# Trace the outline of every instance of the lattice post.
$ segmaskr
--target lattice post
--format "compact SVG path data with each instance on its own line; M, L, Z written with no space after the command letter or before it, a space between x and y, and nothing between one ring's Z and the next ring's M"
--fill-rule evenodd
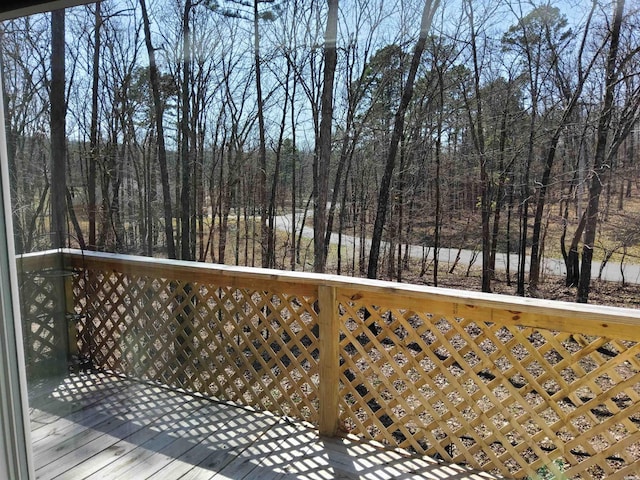
M320 399L319 412L319 434L327 436L335 436L338 428L339 409L338 405L339 379L339 320L336 287L319 285L318 290L318 298L319 312L318 316L319 326L319 373L320 377L319 390Z

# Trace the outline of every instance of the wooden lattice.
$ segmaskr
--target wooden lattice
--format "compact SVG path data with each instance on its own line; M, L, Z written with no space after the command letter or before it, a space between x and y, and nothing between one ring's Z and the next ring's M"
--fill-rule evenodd
M95 254L66 253L66 264L76 272L74 279L75 312L86 319L79 332L80 349L96 367L315 422L323 434L347 433L511 478L627 479L640 480L640 313L630 310L554 303L336 277L268 271Z
M419 311L383 307L362 300L341 302L341 421L346 429L370 438L456 463L463 463L512 478L544 478L547 473L559 478L598 478L637 479L640 461L640 344L601 337L506 325L477 318L455 318Z
M20 269L19 290L25 358L28 378L34 379L66 374L68 365L68 325L69 318L66 314L64 287L66 273L54 268L39 268L35 265L28 264L29 269Z
M318 377L317 316L313 308L314 297L280 292L266 285L264 290L111 271L91 269L89 276L78 276L74 291L88 320L79 334L86 341L94 366L153 381L258 408L317 422L318 395L317 391Z

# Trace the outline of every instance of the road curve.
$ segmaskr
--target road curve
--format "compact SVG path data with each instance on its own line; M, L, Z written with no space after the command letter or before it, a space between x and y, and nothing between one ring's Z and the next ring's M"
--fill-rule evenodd
M620 264L607 262L600 276L602 280L614 282L622 282L623 276L626 283L640 284L640 265L625 263L622 267L622 273ZM453 248L439 248L439 262L451 265L459 254L460 256L458 263L466 267L472 262L479 265L482 260L478 251ZM567 274L563 259L545 258L543 262L543 273L550 275L563 276ZM275 216L275 225L278 230L291 231L292 214ZM342 246L349 248L360 248L360 238L347 234L342 234ZM507 255L499 252L496 257L496 271L506 271ZM423 250L422 245L409 245L409 254L412 258L421 259ZM301 237L312 240L314 231L312 227L304 224ZM594 260L592 264L592 279L598 278L601 262ZM511 254L509 259L512 271L516 271L518 259L517 254ZM304 215L296 213L296 235L300 234L300 224ZM338 242L338 235L333 233L329 242L335 246ZM428 260L433 258L433 249L430 248L427 254ZM370 247L370 239L366 239L366 248ZM527 257L526 268L528 269L529 261Z

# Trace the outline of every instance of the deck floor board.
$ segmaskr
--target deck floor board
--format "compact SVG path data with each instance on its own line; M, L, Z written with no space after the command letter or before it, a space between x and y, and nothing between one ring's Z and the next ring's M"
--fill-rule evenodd
M497 478L487 474L475 473L461 466L443 464L427 458L413 456L349 439L320 437L315 429L306 424L172 390L155 385L138 383L107 374L71 375L56 384L40 385L31 397L32 439L36 477L40 480L118 480L122 479L183 480L275 480L300 478L309 480L402 479L479 480Z

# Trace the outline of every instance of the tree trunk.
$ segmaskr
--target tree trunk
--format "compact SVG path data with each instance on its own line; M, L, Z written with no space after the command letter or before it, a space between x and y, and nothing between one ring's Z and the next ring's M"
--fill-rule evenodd
M552 137L548 149L542 179L539 187L533 228L532 239L529 282L529 288L532 292L536 291L538 286L542 252L540 249L540 239L542 228L543 214L546 201L546 195L550 180L558 143L563 132L572 115L573 110L576 105L581 94L584 83L579 82L563 114L563 116Z
M351 161L355 147L358 141L360 131L354 128L357 107L360 99L362 98L361 87L367 71L366 66L361 73L358 82L358 87L355 88L356 91L348 94L348 102L346 118L344 124L343 136L331 199L327 219L327 225L324 244L325 248L324 256L327 255L335 217L335 212L337 207L337 202L342 184L344 183L346 188L345 180L343 175L346 163ZM351 78L350 73L347 77Z
M15 247L16 254L27 253L29 250L25 247L29 243L26 237L32 237L32 232L25 232L26 220L23 222L19 206L18 180L20 176L16 162L17 144L18 135L13 124L13 113L10 107L9 95L5 94L3 97L6 122L6 135L9 177L11 197L14 203L12 211ZM0 50L0 68L3 92L8 92L6 81L6 76L5 59ZM45 173L44 177L46 184L46 191L48 191L48 180Z
M313 187L314 207L313 217L314 231L314 271L321 273L325 271L326 262L325 247L326 220L332 136L333 96L333 90L337 58L337 34L338 12L338 0L328 0L328 14L324 42L324 59L323 86L321 100L321 116L319 134L313 164L313 176L314 183Z
M294 79L292 88L293 90L290 99L291 104L290 108L292 137L292 150L291 173L291 211L292 215L291 228L291 235L290 240L291 244L290 249L290 269L295 272L298 255L296 245L296 209L297 205L296 188L297 149L296 134L295 104L296 92L296 83Z
M491 250L490 231L491 203L491 186L485 150L484 127L482 93L480 81L481 69L478 58L475 27L472 2L469 0L467 13L471 30L470 37L474 69L474 90L476 106L476 122L473 121L470 105L467 109L471 132L477 154L479 158L480 174L481 197L482 255L482 292L491 292L491 280L493 276L490 254Z
M516 291L518 295L525 296L525 279L527 254L528 232L529 208L529 202L530 188L529 183L531 166L534 153L535 134L536 110L534 106L529 125L529 135L527 152L527 156L521 190L521 199L519 208L520 220L520 242L518 254L517 284ZM537 102L537 97L533 103Z
M151 42L151 35L148 15L145 0L140 0L141 10L142 12L147 52L149 57L149 73L154 105L154 112L156 128L158 149L158 158L163 195L164 227L168 258L172 259L176 259L176 249L174 237L172 204L168 170L166 149L164 136L163 119L163 107L160 93L159 80L159 75L155 55L155 50Z
M181 141L180 159L181 167L181 193L180 197L181 211L181 260L192 260L191 251L191 182L190 133L189 113L190 109L190 72L191 66L190 23L190 14L192 6L191 0L186 0L184 9L182 31L183 35L182 82L181 100L182 104L180 125Z
M579 243L583 233L586 222L586 212L583 212L578 226L575 232L568 252L562 252L566 254L565 263L567 273L565 282L566 286L577 286L579 281L580 275L579 255L578 250Z
M280 173L284 135L287 119L287 107L289 103L289 87L291 71L291 64L287 61L287 69L285 77L285 90L284 94L285 100L280 125L280 130L275 155L275 163L268 208L268 268L276 268L275 247L276 249L276 228L275 224L277 193Z
M546 200L546 194L548 187L558 142L562 129L559 125L551 141L547 154L542 179L538 191L536 207L533 226L529 278L529 290L535 295L538 286L541 260L540 238L542 229L543 214Z
M423 10L419 37L415 46L408 74L399 106L394 119L394 125L379 193L376 215L372 237L367 274L368 278L376 278L377 274L382 236L386 219L390 193L390 187L398 149L404 130L405 114L413 94L413 87L418 67L421 61L422 54L425 48L428 34L435 10L439 7L439 0L426 0Z
M405 200L402 185L404 180L402 178L399 183L401 184L397 207L397 217L396 238L397 258L395 259L396 279L397 283L402 281L402 272L403 268L402 257L403 235L404 217L404 204ZM393 255L390 255L390 259L393 263ZM390 279L394 279L393 278L390 274ZM393 274L393 267L392 272Z
M345 174L342 179L342 196L340 204L339 216L338 241L338 247L337 274L340 275L342 270L342 238L345 219L347 199L347 181L350 176L351 166L352 164L353 148L348 156ZM355 255L355 234L353 247L354 251L353 255Z
M66 150L66 112L65 89L65 11L62 9L51 12L51 32L52 36L51 45L50 127L51 135L51 239L53 248L64 248L66 238L66 170L65 166Z
M440 106L437 121L437 133L435 143L435 164L436 168L435 177L435 189L434 187L435 202L433 248L433 282L434 286L438 287L440 236L442 219L441 190L441 156L442 144L444 97L444 73L442 67L438 66L437 70L438 76L438 93ZM423 260L421 271L421 277L426 271L426 261Z
M90 130L89 161L87 183L88 207L88 222L89 226L88 243L89 249L94 250L96 247L96 214L97 210L96 197L96 168L99 157L98 130L98 107L99 85L99 73L101 53L101 37L100 33L102 24L101 9L101 2L99 1L95 4L94 49L93 55L92 74L91 113Z
M513 207L513 195L514 191L513 182L511 181L509 185L508 204L507 212L506 233L506 281L508 286L511 286L511 223Z
M591 268L593 256L593 251L598 221L599 201L603 183L608 167L605 161L609 129L611 122L614 99L614 91L617 80L616 64L618 57L618 53L622 20L625 3L625 0L617 0L615 6L611 34L610 47L607 59L605 83L605 94L596 134L596 148L589 190L589 199L587 207L581 269L578 286L577 299L578 303L586 303L588 299L591 279Z
M67 210L68 210L71 223L73 225L79 248L85 250L87 246L84 239L84 235L79 222L75 213L72 196L70 191L67 187L66 194L66 198Z
M497 243L500 227L500 222L505 194L505 184L510 172L511 163L505 169L504 160L507 135L507 123L509 107L509 102L507 101L504 107L500 129L499 152L499 178L495 198L495 204L492 233L491 236L490 262L490 269L495 277L497 249Z
M199 105L196 98L198 94L195 83L192 78L192 84L190 97L191 99L190 122L189 135L190 133L189 152L190 164L192 169L191 174L191 201L190 210L191 214L190 225L189 245L190 253L189 257L192 261L196 259L196 250L198 226L198 220L201 215L201 208L202 204L199 202L198 193L199 187L202 183L201 166L201 151L199 143L198 127ZM194 75L189 76L194 77Z
M269 250L268 212L267 197L267 175L266 146L263 93L262 92L261 69L259 24L259 13L258 9L260 0L254 0L253 5L254 56L254 64L256 79L256 93L257 109L259 129L259 164L260 168L259 175L260 227L261 249L261 263L263 268L269 267L271 254Z
M194 236L195 242L195 247L198 252L198 258L201 263L205 261L204 249L205 245L204 240L204 211L205 207L204 196L204 176L203 171L205 159L204 140L201 135L198 135L198 140L196 152L197 158L195 165L194 178L194 186L195 190L194 194L195 210L196 215L195 220L196 232Z

